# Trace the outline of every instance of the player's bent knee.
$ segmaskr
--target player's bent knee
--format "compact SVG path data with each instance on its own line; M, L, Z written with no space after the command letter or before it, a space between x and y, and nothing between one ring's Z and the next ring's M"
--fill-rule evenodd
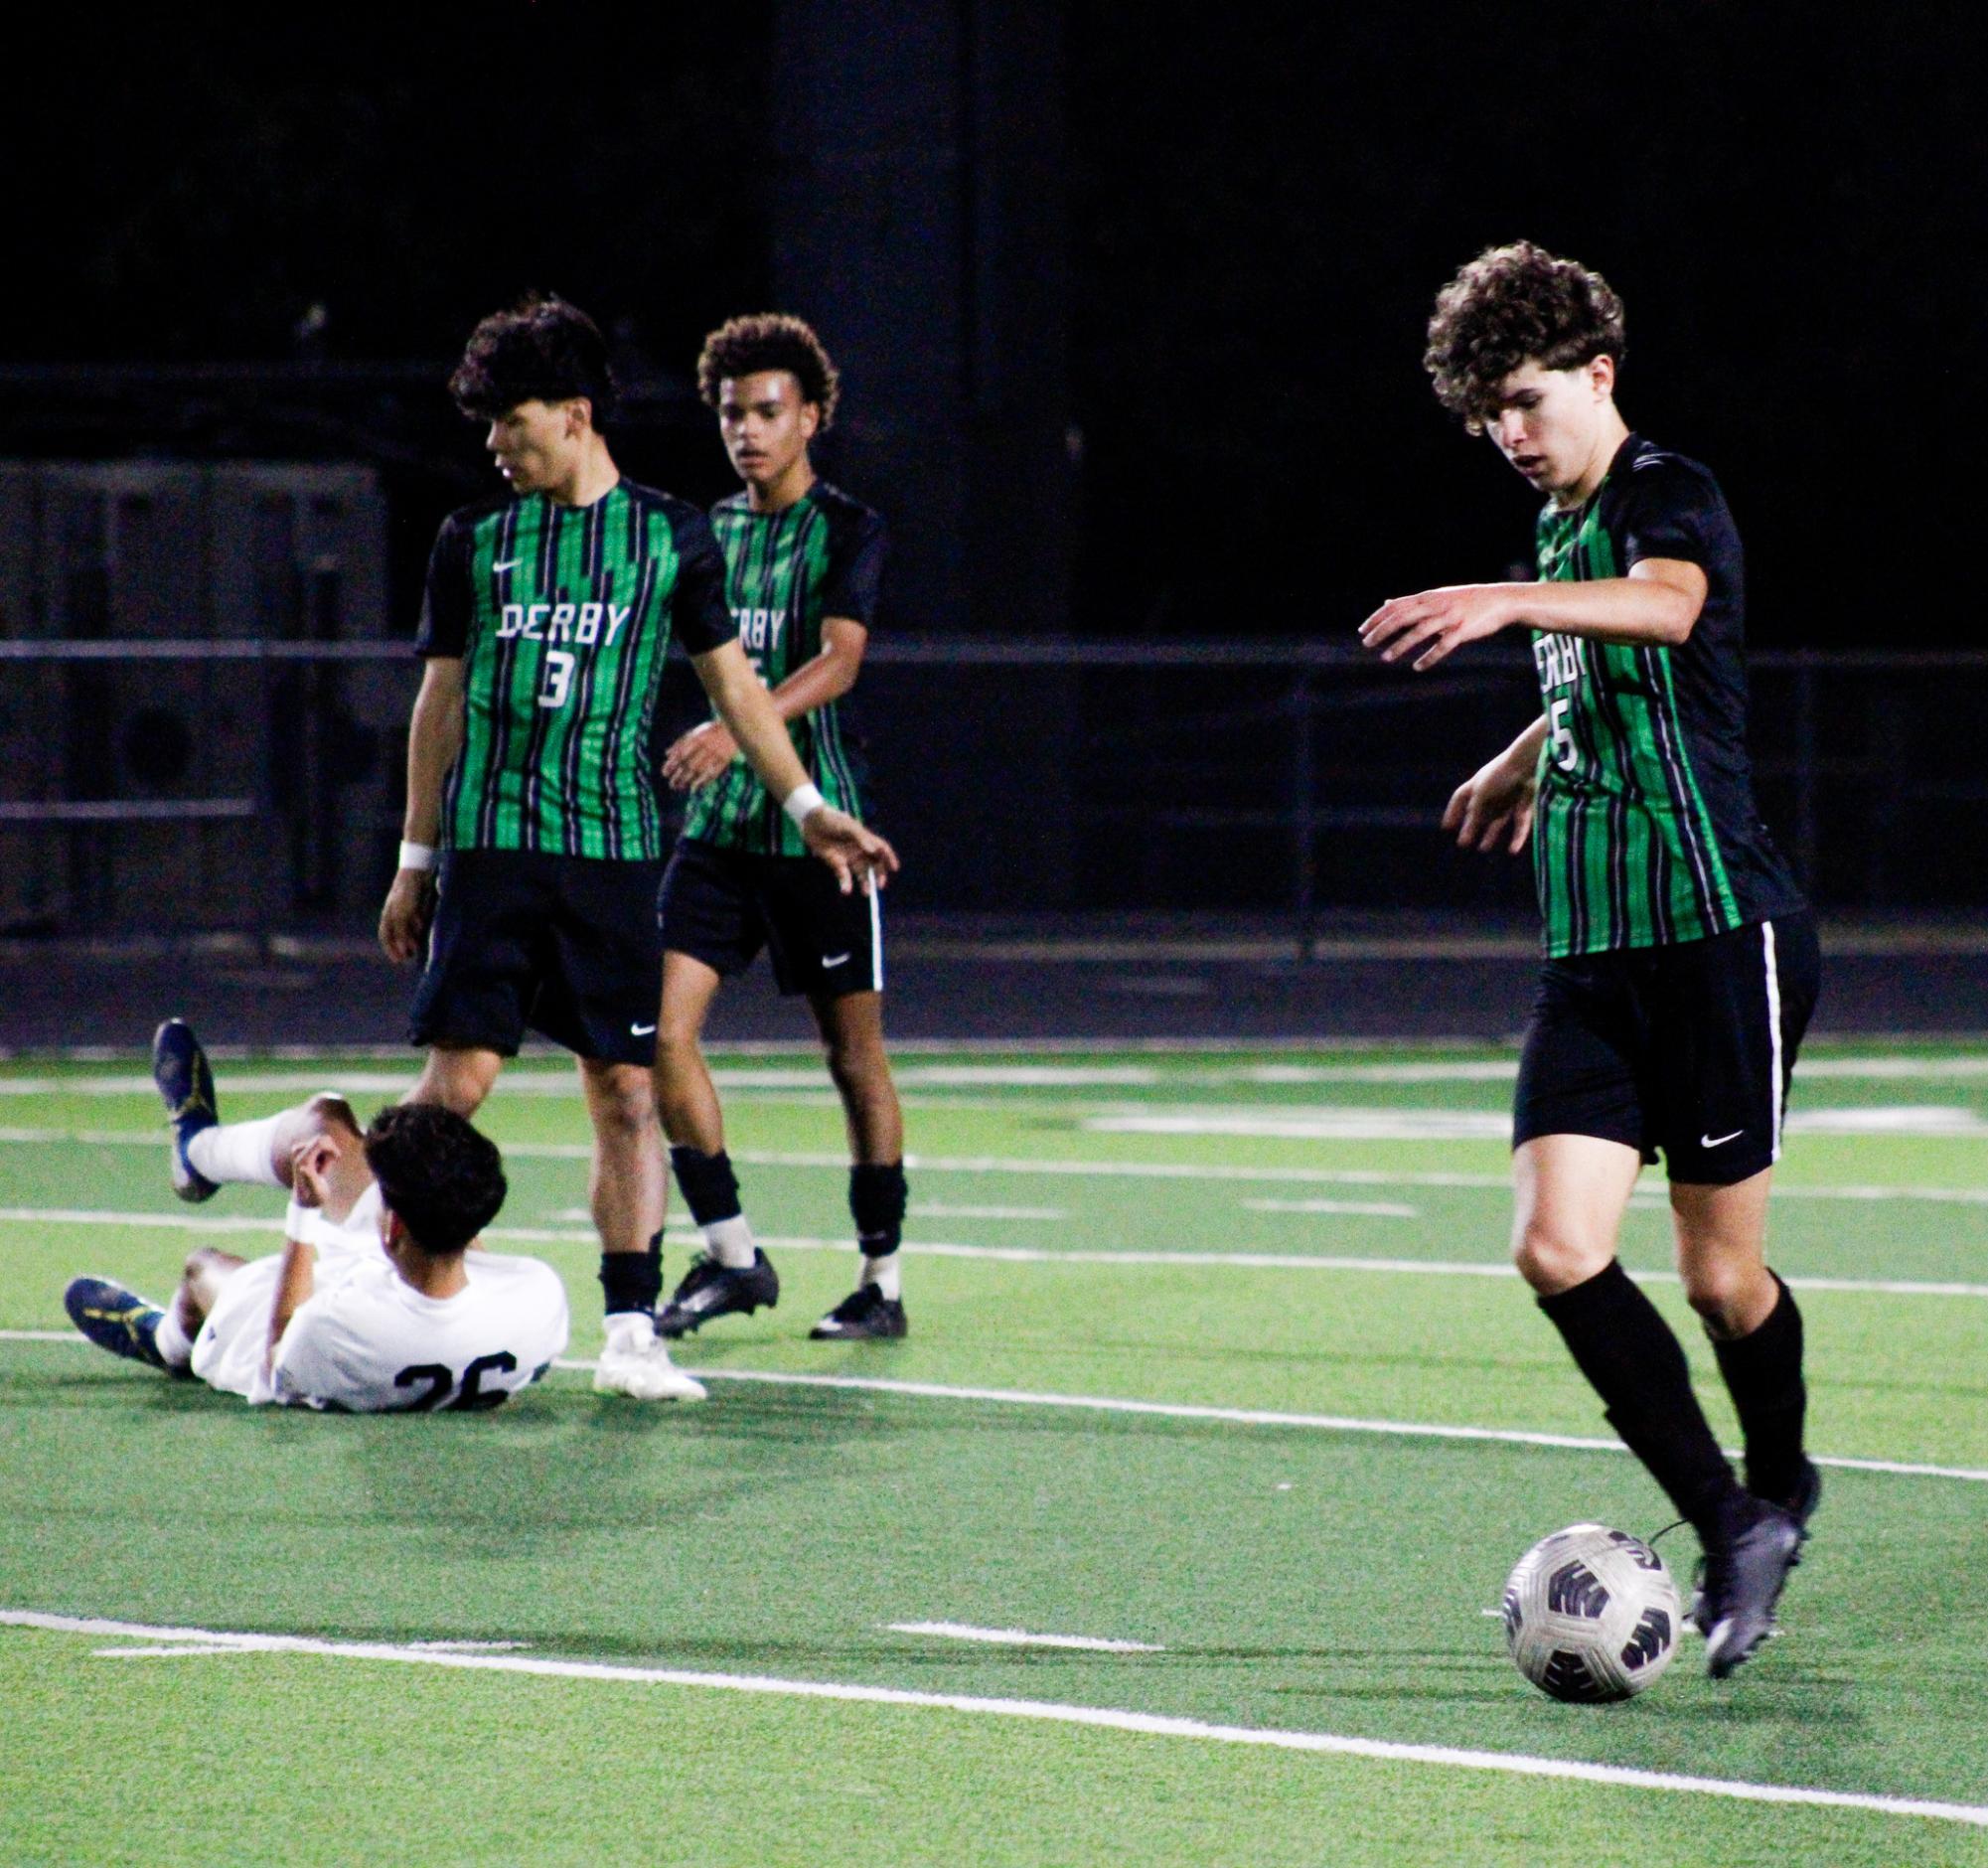
M1522 1278L1535 1293L1546 1297L1582 1284L1606 1268L1611 1254L1600 1251L1555 1227L1533 1222L1518 1228L1513 1243L1513 1260Z

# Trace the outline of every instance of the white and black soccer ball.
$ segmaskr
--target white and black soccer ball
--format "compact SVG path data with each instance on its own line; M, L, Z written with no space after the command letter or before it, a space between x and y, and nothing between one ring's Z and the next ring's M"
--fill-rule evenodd
M1626 1699L1644 1690L1665 1670L1674 1655L1681 1620L1678 1590L1661 1557L1649 1545L1626 1533L1593 1523L1572 1525L1541 1540L1523 1556L1508 1577L1501 1608L1509 1650L1520 1672L1545 1693L1563 1701L1593 1703Z

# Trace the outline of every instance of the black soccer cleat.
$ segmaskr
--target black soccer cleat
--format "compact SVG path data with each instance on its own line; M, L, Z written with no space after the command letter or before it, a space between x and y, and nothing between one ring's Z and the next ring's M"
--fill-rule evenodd
M159 1025L153 1041L153 1077L165 1106L172 1135L168 1161L175 1193L186 1202L203 1202L218 1192L218 1184L196 1171L188 1157L187 1146L196 1134L219 1123L215 1091L208 1058L188 1023L175 1017Z
M697 1254L666 1306L657 1314L656 1333L672 1340L692 1332L713 1318L732 1313L751 1314L761 1307L777 1308L779 1293L778 1275L763 1251L756 1247L751 1267L728 1268L706 1254Z
M163 1311L112 1280L78 1276L65 1290L65 1308L72 1322L93 1344L119 1356L172 1372L157 1347L156 1334Z
M1707 1671L1713 1679L1726 1679L1756 1652L1774 1628L1774 1609L1790 1571L1798 1563L1805 1534L1801 1521L1788 1509L1742 1494L1718 1540L1707 1550L1698 1620L1706 1637Z
M812 1340L895 1339L906 1337L909 1324L902 1301L885 1298L875 1284L866 1284L859 1287L817 1323L810 1332Z
M1766 1502L1783 1507L1806 1535L1806 1527L1819 1506L1822 1488L1819 1471L1810 1461L1803 1459L1799 1478L1791 1492L1782 1497L1767 1497ZM1684 1618L1702 1634L1709 1634L1713 1624L1706 1616L1705 1561L1701 1557L1694 1582L1694 1591Z

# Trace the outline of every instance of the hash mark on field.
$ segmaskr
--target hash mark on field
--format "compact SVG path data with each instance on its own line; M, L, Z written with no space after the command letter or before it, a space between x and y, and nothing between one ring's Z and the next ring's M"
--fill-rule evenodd
M1404 1203L1373 1201L1353 1201L1319 1198L1296 1200L1264 1199L1247 1199L1240 1203L1248 1210L1270 1213L1354 1215L1411 1218L1419 1216L1419 1208Z
M1067 1209L1044 1207L958 1204L938 1201L912 1202L907 1210L910 1216L1057 1222L1066 1220L1069 1216Z
M145 1625L0 1608L0 1625L57 1633L225 1645L230 1649L560 1678L666 1686L954 1712L1207 1742L1723 1797L1752 1802L1851 1809L1988 1828L1988 1807L1934 1799L1698 1777L1619 1766L1287 1729L1217 1724L1189 1717L1038 1700L928 1692L863 1684L551 1659L518 1654L457 1653L407 1645Z
M1041 1634L1009 1629L993 1629L942 1621L938 1622L915 1622L884 1625L890 1632L935 1636L982 1643L1045 1647L1119 1653L1158 1653L1166 1651L1164 1646L1124 1639Z

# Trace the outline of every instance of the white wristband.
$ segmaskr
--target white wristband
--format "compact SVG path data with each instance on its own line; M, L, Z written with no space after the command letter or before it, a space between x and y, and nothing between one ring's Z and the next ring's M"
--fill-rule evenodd
M426 871L434 868L436 861L436 852L434 847L402 840L398 849L398 868L402 870L410 869Z
M826 801L818 787L811 783L804 782L783 800L783 809L798 829L814 811L824 806Z

